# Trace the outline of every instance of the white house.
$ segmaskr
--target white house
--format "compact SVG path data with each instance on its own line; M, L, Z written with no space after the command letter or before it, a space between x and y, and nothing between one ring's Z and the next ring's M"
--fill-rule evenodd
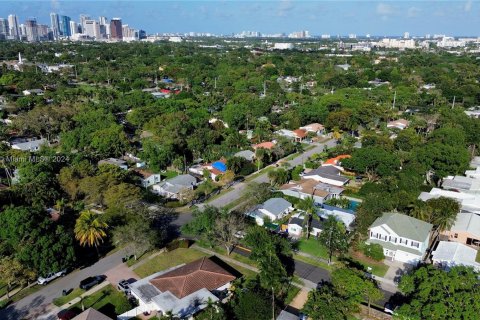
M293 216L289 221L287 226L287 230L290 237L295 238L300 238L303 234L304 229L307 225L304 215L300 213ZM315 219L312 218L310 224L310 234L313 236L318 236L322 232L323 228L322 222L323 218Z
M399 119L397 120L391 121L387 123L387 128L391 129L392 128L398 128L396 129L402 130L408 127L410 123L408 120L403 119Z
M373 243L380 244L383 248L385 256L395 261L412 264L416 264L423 260L430 241L430 233L432 229L432 225L428 223L400 213L384 213L381 217L377 218L373 224L369 227L369 238L366 242L369 244Z
M326 201L332 198L338 198L344 190L344 188L320 182L313 179L303 179L299 181L292 181L288 183L281 186L278 191L286 195L301 199L304 199L309 197L313 197L315 203L322 204Z
M462 176L451 176L444 179L442 185L443 189L452 191L461 192L472 194L480 194L480 179Z
M292 204L286 200L282 198L271 198L262 204L258 206L252 211L246 214L254 219L258 225L264 225L264 219L267 218L273 221L283 218L286 215L294 210Z
M440 267L448 269L452 267L461 265L465 266L472 267L477 271L480 271L480 264L476 262L477 250L466 245L456 242L440 241L436 249L432 253L432 262Z
M104 159L99 161L98 163L99 167L101 165L107 164L116 166L124 170L127 170L128 168L127 162L121 159L111 158L107 158L109 159Z
M346 177L341 175L341 171L336 167L332 165L325 165L311 171L302 175L303 179L312 179L316 181L321 182L335 186L343 186L349 182L349 179Z
M134 169L133 171L136 173L139 179L139 182L142 187L147 188L155 184L157 184L161 182L161 174L148 171L140 169Z
M480 214L480 195L467 193L462 191L460 192L436 188L432 188L429 192L421 192L418 198L423 201L426 201L433 198L445 197L450 198L456 200L460 203L462 211L466 211L478 214Z
M22 92L25 96L32 95L32 94L35 95L43 95L44 93L44 91L40 89L27 89Z
M312 132L318 135L322 135L325 134L325 129L323 125L318 123L312 123L301 127L299 128L305 130L308 132Z
M152 192L160 195L170 199L181 199L181 192L185 190L193 190L197 183L197 179L189 174L183 174L163 181L152 186Z
M229 295L229 290L231 282L237 278L234 275L218 262L219 259L204 257L187 264L182 264L164 271L159 272L131 284L131 294L138 300L139 306L119 316L118 319L129 319L145 312L158 312L160 316L170 312L175 316L182 319L186 319L208 306L209 303L214 303L222 300Z

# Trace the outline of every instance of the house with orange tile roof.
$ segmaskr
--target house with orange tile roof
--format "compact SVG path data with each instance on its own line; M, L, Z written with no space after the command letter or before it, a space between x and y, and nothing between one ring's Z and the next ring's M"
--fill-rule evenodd
M275 143L273 142L261 142L263 143L256 144L251 147L254 149L254 150L263 148L264 149L270 150L274 148L275 147Z
M204 257L187 264L182 264L166 270L158 272L152 275L131 284L131 294L139 301L139 306L119 316L119 319L128 319L128 316L134 317L145 312L157 312L161 315L171 312L174 316L182 319L187 318L208 306L209 300L211 304L220 301L224 301L230 294L229 289L232 281L236 279L240 274L235 270L216 257Z

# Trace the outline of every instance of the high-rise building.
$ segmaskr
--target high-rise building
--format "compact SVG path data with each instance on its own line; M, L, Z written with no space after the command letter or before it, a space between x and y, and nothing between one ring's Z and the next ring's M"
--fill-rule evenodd
M0 39L7 39L7 38L9 35L9 29L8 20L3 18L0 18Z
M20 38L20 33L18 24L18 20L16 15L11 14L11 15L8 16L9 32L9 34L10 38L15 40Z
M72 36L73 36L78 33L78 26L76 22L74 21L70 21L70 32Z
M110 24L110 38L118 41L123 39L122 27L122 23L121 18L112 18Z
M87 20L91 20L90 16L85 14L80 14L80 21L79 23L81 27L81 32L84 33L85 33L85 21Z
M101 38L99 25L97 21L93 20L86 20L84 23L84 34L92 38L99 39Z
M100 33L102 38L108 38L110 34L110 27L109 22L107 17L101 16L99 18L99 25Z
M60 31L60 35L64 37L69 37L72 35L70 27L70 21L71 21L70 17L66 16L61 16L60 19L59 27Z
M22 39L27 37L27 32L25 24L20 24L19 27L19 38Z
M39 40L37 26L37 22L35 18L31 19L27 19L25 22L26 33L27 41L34 42L32 41L37 41Z
M54 13L50 13L50 15L51 27L54 39L56 40L59 38L60 34L60 25L59 18L58 14Z
M37 30L38 40L52 40L53 38L52 33L50 30L48 25L42 24L37 24Z
M410 36L409 32L404 32L404 34L403 38L405 39L409 39L410 37Z

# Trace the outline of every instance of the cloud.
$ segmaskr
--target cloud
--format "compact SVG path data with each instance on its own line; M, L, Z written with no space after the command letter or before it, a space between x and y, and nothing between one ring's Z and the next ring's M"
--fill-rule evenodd
M410 18L417 17L421 11L422 10L416 7L410 7L407 12L407 17Z
M392 6L387 4L381 3L379 3L376 8L376 13L382 16L386 16L391 15L394 13L394 10Z
M280 4L277 11L277 15L283 17L287 16L288 13L292 11L295 7L291 0L282 0L280 3Z
M472 0L467 0L464 5L464 11L466 12L470 12L472 7Z

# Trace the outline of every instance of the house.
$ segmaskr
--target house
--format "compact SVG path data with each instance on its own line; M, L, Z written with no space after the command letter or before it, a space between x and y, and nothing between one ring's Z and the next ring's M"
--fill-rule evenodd
M392 129L392 128L396 128L400 130L402 130L408 127L410 123L408 120L403 119L399 119L397 120L391 121L387 123L387 128Z
M302 127L299 128L305 130L308 132L312 132L316 134L317 135L321 135L325 134L325 128L322 124L316 123L310 123L312 124L308 124Z
M288 183L281 186L278 191L286 195L301 199L312 197L317 204L323 204L327 200L333 198L338 198L344 190L343 188L325 183L319 182L313 179L303 179L299 181L292 181Z
M234 154L234 157L237 157L242 158L252 163L255 158L255 154L253 151L249 150L242 150L244 151L240 151Z
M380 79L375 79L371 81L368 81L368 83L376 87L378 87L383 85L387 85L390 83L387 81L383 81Z
M276 319L277 320L298 320L299 318L298 316L289 312L285 310L282 310Z
M293 131L295 135L295 142L300 142L304 140L307 136L308 134L307 130L303 129L297 129Z
M41 89L27 89L22 92L24 96L33 95L37 95L37 96L45 94L43 93L45 92Z
M285 129L281 129L277 131L276 130L275 134L289 139L295 142L300 142L304 140L307 136L307 131L303 129L298 129L293 131Z
M40 138L42 139L35 139L31 140L25 139L16 140L15 142L11 142L11 148L13 149L25 151L34 152L39 151L42 145L44 145L48 143L46 139Z
M294 210L292 204L286 200L282 198L271 198L255 208L256 209L246 214L254 219L258 225L264 225L264 219L267 218L271 220L271 221L275 221L282 218L286 215Z
M432 263L443 268L448 269L452 267L461 265L462 266L473 267L477 272L480 271L480 263L476 262L477 250L463 244L456 242L440 241L436 249L432 253Z
M433 198L445 197L450 198L456 200L460 203L462 211L472 212L475 213L480 214L480 195L453 191L436 188L432 188L429 192L421 192L418 198L423 201L426 201Z
M160 195L167 198L172 199L177 199L181 200L181 192L188 190L193 190L197 183L197 179L189 174L183 174L163 181L152 186L152 192Z
M345 226L347 231L352 231L353 227L353 221L354 223L356 217L354 211L326 205L323 205L321 210L318 211L318 215L323 219L327 219L329 215L330 216L334 216L337 220L342 222Z
M461 212L457 214L456 219L450 230L444 231L441 234L447 237L449 241L457 242L463 244L471 246L480 246L480 216L474 213L468 212Z
M480 165L478 168L477 166L475 170L467 170L465 171L465 175L470 178L479 179L480 179Z
M369 238L366 242L371 245L373 243L382 245L385 256L395 261L412 264L416 264L423 260L430 241L430 233L432 229L432 225L428 223L400 213L384 213L381 217L377 218L369 228Z
M98 166L107 164L116 166L124 170L127 170L128 168L127 162L121 159L111 158L107 158L109 159L104 159L99 161L98 164Z
M448 177L443 180L442 187L445 190L468 193L471 194L480 194L480 179L470 178L472 177L458 176Z
M89 308L73 318L71 319L74 320L113 320L113 319L96 310L92 308Z
M254 150L259 149L265 149L270 150L274 148L275 147L275 143L273 142L264 142L257 144L252 146L252 147Z
M469 108L468 110L464 111L465 114L471 118L480 119L480 109L476 108Z
M153 173L149 171L140 169L134 169L135 174L138 176L140 184L142 187L147 188L153 185L161 182L161 174L157 173Z
M293 216L289 221L287 226L287 230L290 237L295 238L300 238L303 234L304 229L307 225L304 215L299 213ZM319 219L312 218L310 222L310 234L316 237L322 232L323 228L323 220L320 216Z
M339 155L336 157L327 159L322 165L323 166L333 166L342 171L344 171L344 169L341 165L341 160L349 158L351 158L351 155Z
M351 66L352 65L346 64L342 64L338 65L335 65L335 67L344 71L348 71Z
M473 168L479 168L480 166L480 156L475 156L477 157L474 157L470 163L470 167Z
M119 316L118 319L127 319L137 316L144 312L151 312L155 311L162 315L170 312L176 317L183 319L188 318L208 306L209 303L214 303L218 301L224 301L229 295L229 290L232 281L237 278L222 261L214 257L204 257L187 264L182 264L166 270L158 272L152 275L131 284L131 292L132 296L138 299L139 306Z
M321 182L335 186L343 186L349 182L349 179L346 177L341 175L342 171L335 166L321 166L318 168L310 171L310 172L303 174L302 179L312 179L316 181Z

